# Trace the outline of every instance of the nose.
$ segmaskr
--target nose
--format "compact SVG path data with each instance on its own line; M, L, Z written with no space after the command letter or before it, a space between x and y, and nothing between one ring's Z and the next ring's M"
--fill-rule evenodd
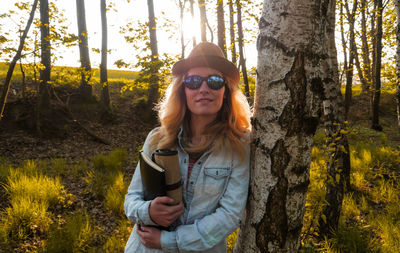
M206 80L202 81L202 83L199 89L200 92L208 92L209 90L209 88L206 82Z

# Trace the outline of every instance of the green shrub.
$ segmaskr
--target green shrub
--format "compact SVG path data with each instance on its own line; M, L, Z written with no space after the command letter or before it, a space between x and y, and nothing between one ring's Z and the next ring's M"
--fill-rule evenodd
M324 245L322 249L324 253L325 252L348 252L357 253L372 252L369 248L369 243L368 239L363 234L361 229L356 226L346 226L340 223L338 230L334 232L331 239L325 239Z
M98 243L96 234L99 233L98 229L94 227L86 211L82 212L77 212L67 217L64 224L59 222L58 224L54 224L49 232L49 235L46 246L46 252L58 253L59 252L87 252L94 249L96 244Z
M42 204L46 203L52 207L53 207L62 202L62 199L65 198L66 192L59 178L53 178L45 176L41 174L31 175L27 175L17 170L19 169L11 169L5 188L9 194L12 199L19 198L28 198L32 200Z
M384 215L378 214L372 219L371 223L376 227L376 232L379 237L377 245L381 252L385 252L392 253L399 252L400 246L400 220L396 219L392 219L394 218L389 214Z
M126 244L132 231L133 226L132 225L129 220L125 219L119 221L118 226L114 231L111 237L108 238L106 242L103 246L103 251L106 252L123 252Z
M51 164L49 168L48 167L48 171L51 171L52 175L56 176L57 175L63 175L63 176L67 174L67 164L65 160L65 159L60 158L56 158L51 160Z
M124 163L126 162L127 158L127 151L123 149L117 149L106 155L101 154L93 158L94 169L97 171L106 172L116 172L121 170Z
M123 179L123 175L120 171L115 178L114 183L109 187L105 196L105 207L110 210L120 215L124 215L124 200L127 189L127 187Z
M346 217L347 218L352 218L360 215L360 211L354 198L353 199L353 194L349 193L351 194L345 194L343 199L342 206L342 216Z
M127 159L127 151L122 149L117 149L106 155L101 154L97 156L93 159L94 169L89 170L83 180L87 183L86 190L89 192L91 192L99 197L105 197L108 191L108 189L115 181L123 167L123 165ZM113 193L109 193L111 198L111 194L116 195L115 189Z
M48 216L47 209L48 207L46 203L40 203L31 199L32 198L21 196L13 198L10 202L11 206L6 208L2 216L0 228L1 238L6 241L16 242L27 238L38 232L40 233L44 233L48 230L51 220Z

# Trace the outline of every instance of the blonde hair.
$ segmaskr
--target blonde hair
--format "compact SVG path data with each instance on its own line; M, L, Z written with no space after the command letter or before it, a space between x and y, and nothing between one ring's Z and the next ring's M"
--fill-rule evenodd
M242 160L245 155L245 151L244 144L249 142L249 133L251 128L250 119L251 112L250 107L245 96L229 77L224 77L227 81L225 92L226 97L215 121L210 124L203 135L202 142L198 145L185 148L188 152L196 152L203 151L210 146L214 142L213 150L220 150L230 146L239 156ZM151 137L149 144L151 149L162 148L174 148L177 144L177 137L180 127L183 126L186 131L190 133L189 125L190 113L186 104L186 98L182 82L185 75L181 75L174 78L168 87L162 100L156 107L161 125L160 129Z

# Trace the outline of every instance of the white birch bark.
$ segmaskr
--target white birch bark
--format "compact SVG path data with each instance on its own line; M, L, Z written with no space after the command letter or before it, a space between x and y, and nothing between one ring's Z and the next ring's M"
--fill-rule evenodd
M325 85L334 83L331 70L333 61L329 59L327 37L328 19L328 9L332 7L332 1L326 0L265 0L260 25L260 34L257 42L258 56L255 108L253 119L251 183L246 217L241 226L237 243L235 248L235 252L297 252L305 207L306 192L309 181L309 167L314 134L320 118Z

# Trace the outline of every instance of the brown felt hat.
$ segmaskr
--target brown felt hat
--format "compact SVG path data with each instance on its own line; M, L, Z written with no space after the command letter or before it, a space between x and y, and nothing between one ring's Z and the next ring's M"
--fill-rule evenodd
M190 69L196 67L209 67L217 70L224 74L224 76L230 77L233 81L233 85L238 85L240 77L239 71L235 65L230 61L226 59L223 52L219 46L209 42L202 42L195 46L187 58L181 60L175 63L172 68L172 75L177 76L186 73Z

